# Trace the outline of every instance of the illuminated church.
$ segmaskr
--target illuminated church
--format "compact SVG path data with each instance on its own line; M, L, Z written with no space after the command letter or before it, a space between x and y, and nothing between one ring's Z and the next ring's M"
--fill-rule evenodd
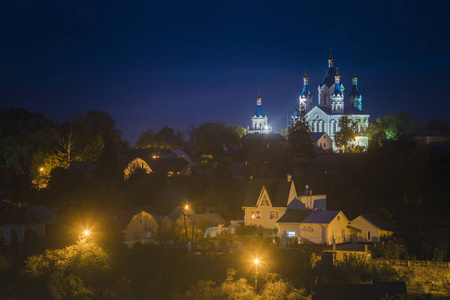
M258 91L257 103L255 111L251 118L251 127L247 127L247 133L250 134L268 134L272 133L272 128L268 123L268 118L264 111L262 107L262 100Z
M358 132L362 132L368 127L370 115L363 112L362 105L362 97L358 89L357 78L355 74L352 79L352 89L348 97L348 105L344 105L344 87L340 80L340 76L334 66L334 60L330 52L330 57L328 60L328 68L324 77L318 87L318 105L313 107L313 97L310 92L308 78L306 74L303 78L303 87L302 92L299 98L299 110L305 109L306 113L305 119L309 125L312 132L324 132L328 134L333 141L333 150L338 150L334 142L335 133L339 132L340 128L338 123L340 118L345 115L349 116L353 120L357 122ZM355 141L353 142L355 146L368 147L368 137L361 136L357 136ZM295 119L295 113L292 118Z

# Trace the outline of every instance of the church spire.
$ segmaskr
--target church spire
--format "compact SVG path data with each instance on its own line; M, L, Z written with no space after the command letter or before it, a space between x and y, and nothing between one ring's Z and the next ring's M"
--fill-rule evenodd
M328 65L329 69L330 67L334 67L334 60L332 56L332 48L330 48L330 56L328 60Z
M340 82L340 75L338 73L338 68L336 71L336 75L334 76L335 78L335 86L333 95L341 95Z
M260 89L258 89L258 90L257 105L260 106L262 102L262 100L260 94Z
M308 81L309 79L309 77L307 75L307 71L305 68L305 74L303 78L303 86L302 95L305 96L309 94L310 94Z
M305 68L305 74L303 77L303 87L302 92L299 98L299 109L301 112L303 108L306 112L311 111L312 107L312 98L311 93L309 89L309 85L308 82L309 78L307 74L307 70Z
M352 80L352 90L350 94L349 95L349 105L354 107L361 111L362 109L362 97L360 93L359 92L357 82L358 79L356 75L356 71L355 69L354 74Z

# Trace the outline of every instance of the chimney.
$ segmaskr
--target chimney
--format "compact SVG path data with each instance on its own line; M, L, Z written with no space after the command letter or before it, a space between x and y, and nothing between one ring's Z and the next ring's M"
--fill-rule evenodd
M287 176L287 182L291 182L292 180L292 174L288 173Z

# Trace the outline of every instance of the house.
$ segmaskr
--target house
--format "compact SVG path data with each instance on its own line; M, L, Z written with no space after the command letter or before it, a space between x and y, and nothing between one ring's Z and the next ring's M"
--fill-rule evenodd
M215 237L221 233L225 229L224 227L226 223L225 219L221 215L217 213L209 213L205 214L186 214L186 222L191 226L193 225L201 228L202 227L206 228L204 235L206 237Z
M113 226L115 226L117 230L123 233L124 242L128 247L132 247L136 243L140 243L144 244L153 243L157 237L159 233L167 232L174 222L167 216L162 216L151 214L152 208L151 206L138 206L112 212L113 220Z
M5 247L6 246L12 247L13 243L17 241L18 250L21 256L24 243L28 242L30 248L37 247L38 241L46 238L46 222L38 220L34 214L26 208L21 208L3 201L0 201L0 235L4 240Z
M300 222L300 232L299 241L302 243L327 244L334 244L347 242L349 241L348 226L349 221L342 211L314 210Z
M301 231L300 233L301 222L313 211L309 209L288 209L284 215L277 221L279 237L283 242L287 239L299 239Z
M361 242L370 242L375 243L380 241L384 237L388 237L393 235L394 231L394 226L376 214L372 213L368 214L364 214L359 216L352 221L349 226L352 241Z
M314 143L314 146L316 150L324 150L326 151L334 149L332 144L333 142L329 135L325 132L313 132L312 135Z
M32 213L36 218L38 221L43 222L48 225L52 225L56 223L57 213L52 210L44 206L27 206L26 209Z
M182 174L188 171L189 162L182 158L174 157L176 158L162 157L136 157L128 163L123 172L125 182L133 174L138 170L143 170L147 174L154 172L163 172L170 176Z
M143 210L133 216L127 225L124 231L124 240L126 245L131 246L138 242L144 244L149 243L154 241L157 235L158 230L159 226L157 221L155 217L150 213Z
M251 225L261 226L268 229L277 229L278 227L276 223L280 217L284 214L289 203L297 197L296 189L291 175L289 173L286 179L250 179L248 183L243 205L243 209L245 213L244 219L246 226Z

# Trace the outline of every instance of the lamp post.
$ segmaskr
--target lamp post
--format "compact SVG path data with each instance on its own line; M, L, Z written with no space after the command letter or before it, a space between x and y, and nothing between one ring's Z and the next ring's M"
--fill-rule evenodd
M258 270L258 266L260 262L258 258L255 258L253 262L254 262L255 268L255 293L257 290L257 282Z
M40 180L41 174L44 170L44 169L42 166L39 170L38 177L38 191L40 189L41 185L40 184Z
M186 215L186 211L189 207L189 205L185 205L183 212L183 216L185 228L186 242L187 243L189 239L188 236L187 230Z

